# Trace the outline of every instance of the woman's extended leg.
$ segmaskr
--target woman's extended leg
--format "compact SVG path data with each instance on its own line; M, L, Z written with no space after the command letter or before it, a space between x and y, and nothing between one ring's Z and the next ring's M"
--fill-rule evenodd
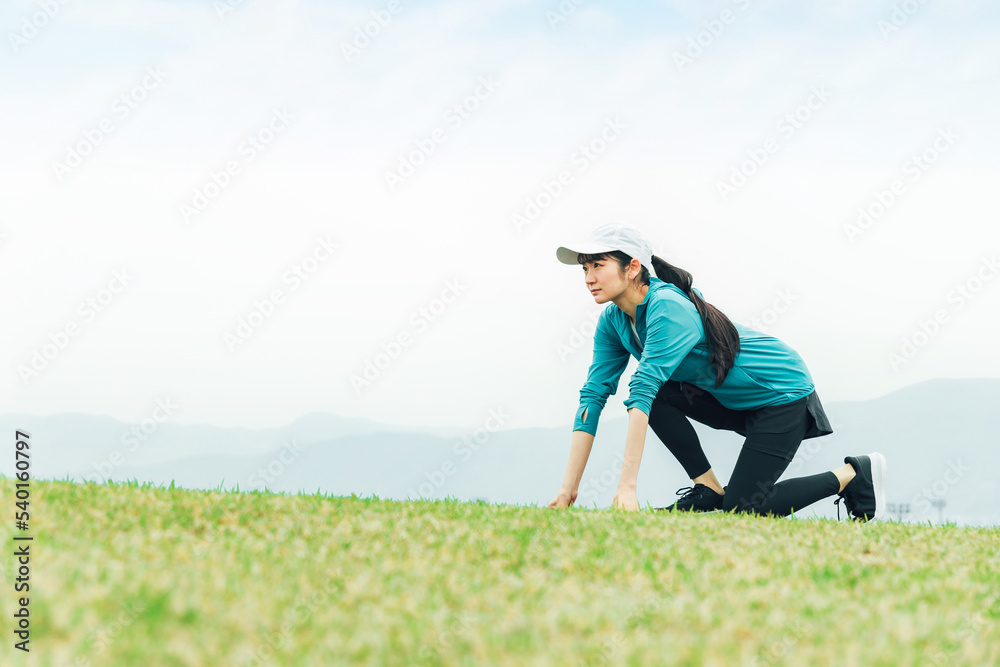
M723 509L729 511L749 512L787 516L794 511L799 511L816 502L839 493L843 487L837 474L832 471L776 482L790 463L785 458L744 448L740 454L724 498Z
M806 398L792 403L753 411L747 423L747 437L734 468L724 500L723 509L730 511L748 512L786 516L820 500L837 494L852 480L854 475L842 469L777 482L787 468L799 446L807 429Z

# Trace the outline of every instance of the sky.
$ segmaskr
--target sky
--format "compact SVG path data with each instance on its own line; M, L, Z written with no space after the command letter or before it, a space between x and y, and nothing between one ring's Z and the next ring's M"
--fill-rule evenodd
M590 361L594 321L601 310L584 286L582 269L558 263L554 250L610 220L641 228L658 256L691 272L702 295L734 320L778 337L802 354L824 402L869 399L930 378L1000 377L1000 285L997 166L1000 60L995 47L1000 8L986 0L762 2L752 0L613 3L582 0L449 2L276 0L7 1L1 7L0 298L3 361L0 400L6 412L88 412L137 423L174 405L167 418L180 422L255 427L287 424L306 412L322 411L404 425L479 428L506 414L503 428L571 426ZM624 417L632 359L603 415Z

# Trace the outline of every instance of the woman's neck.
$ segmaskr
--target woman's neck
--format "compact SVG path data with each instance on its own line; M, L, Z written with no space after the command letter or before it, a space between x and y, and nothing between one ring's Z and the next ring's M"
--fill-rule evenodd
M644 285L637 291L638 296L632 295L631 298L624 298L621 303L616 302L620 309L624 311L634 323L635 319L635 312L638 305L643 302L648 292L649 285Z

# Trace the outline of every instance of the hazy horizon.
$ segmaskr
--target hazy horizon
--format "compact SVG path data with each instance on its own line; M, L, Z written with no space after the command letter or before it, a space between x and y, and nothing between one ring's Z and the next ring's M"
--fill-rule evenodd
M373 423L400 428L454 430L466 429L471 427L456 423L426 423L394 422L388 420L340 413L333 410L315 410L302 413L287 421L251 426L240 424L221 424L208 421L188 421L171 417L163 421L182 426L208 426L220 428L246 429L251 430L277 428L291 425L304 418L314 415L334 416L348 420L365 420ZM68 410L44 413L7 410L0 412L0 416L7 416L19 414L42 418L66 415L78 415L110 418L127 425L134 425L151 418L147 415L144 419L130 422L116 417L110 414ZM951 378L941 377L921 380L905 386L895 388L882 394L862 399L843 399L836 402L843 403L862 402L872 400L877 400L920 385L938 380L1000 380L1000 377L962 378ZM502 431L520 428L550 428L562 426L572 427L574 417L570 415L562 424L513 424L505 422L495 430ZM617 410L611 410L606 406L601 416L602 422L607 419L628 419L623 403ZM627 395L627 381L621 383L625 388L624 394L620 386L619 393L608 398L608 407L617 399L620 404ZM834 402L823 399L824 404ZM627 376L623 373L623 379L627 380Z
M500 411L494 420L474 429L398 426L318 412L287 425L255 429L146 420L137 425L123 424L109 417L78 413L46 417L0 413L0 428L30 432L33 443L32 478L95 483L132 481L188 488L368 496L399 500L456 498L463 501L547 505L563 475L571 440L571 422L555 427L497 427L507 416ZM1000 398L1000 378L926 381L879 399L825 403L834 433L802 442L784 477L807 475L838 467L847 455L879 451L888 459L887 508L895 517L918 522L953 520L963 525L998 525L1000 489L994 472L999 462L989 410ZM628 421L623 414L603 417L580 486L580 506L608 507L615 491ZM639 501L658 507L673 501L675 490L690 485L680 465L652 432L648 432L638 479ZM741 448L742 436L693 423L719 479L728 480ZM799 510L798 518L837 517L832 497ZM0 475L14 476L14 459L0 459Z

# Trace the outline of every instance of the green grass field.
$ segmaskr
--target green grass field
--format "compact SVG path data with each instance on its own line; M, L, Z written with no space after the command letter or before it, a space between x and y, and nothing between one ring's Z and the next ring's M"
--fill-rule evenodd
M403 502L374 499L196 491L136 485L87 485L53 481L32 483L31 654L13 649L13 519L4 522L2 664L73 665L674 665L1000 665L1000 530L944 526L775 519L721 514L697 515L526 507L457 502ZM14 504L13 480L0 478L0 492Z

